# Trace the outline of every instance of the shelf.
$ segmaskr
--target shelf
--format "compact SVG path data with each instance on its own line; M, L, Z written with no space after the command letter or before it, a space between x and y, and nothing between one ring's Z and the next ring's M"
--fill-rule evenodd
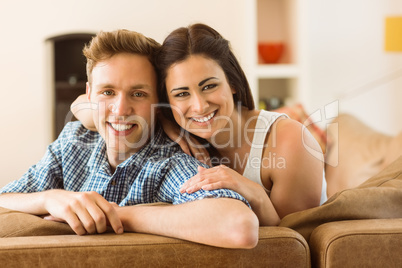
M55 83L56 89L63 89L80 88L86 88L86 81L78 81L74 83L70 83L66 81L56 81Z
M257 105L262 101L272 100L278 97L284 105L301 102L307 107L309 107L310 94L309 85L309 72L307 60L308 35L306 31L308 24L308 1L296 0L248 0L247 4L246 12L248 20L247 27L248 30L246 38L250 41L247 48L248 54L247 60L249 83L252 90L254 100ZM278 63L274 64L264 64L258 50L258 44L261 42L279 42L284 42L285 48L283 54Z
M274 78L272 79L281 78L294 78L298 76L299 74L299 67L295 64L261 64L256 67L256 70L255 75L259 78Z

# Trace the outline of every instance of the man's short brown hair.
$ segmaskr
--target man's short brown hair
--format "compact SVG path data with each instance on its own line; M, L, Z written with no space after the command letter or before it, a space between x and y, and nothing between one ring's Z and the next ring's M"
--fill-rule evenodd
M155 60L156 54L161 45L151 38L149 38L140 33L123 29L112 31L113 32L100 32L92 39L90 43L85 46L83 50L83 54L87 59L87 63L86 67L88 82L92 84L92 71L94 67L98 62L106 60L119 53L126 53L137 54L147 56L156 71Z

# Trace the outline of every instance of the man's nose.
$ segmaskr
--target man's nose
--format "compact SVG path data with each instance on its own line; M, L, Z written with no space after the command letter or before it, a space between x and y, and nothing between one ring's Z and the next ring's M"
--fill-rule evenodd
M125 116L133 114L132 113L134 108L133 107L129 100L126 96L121 95L117 97L117 98L112 111L115 115L121 116Z

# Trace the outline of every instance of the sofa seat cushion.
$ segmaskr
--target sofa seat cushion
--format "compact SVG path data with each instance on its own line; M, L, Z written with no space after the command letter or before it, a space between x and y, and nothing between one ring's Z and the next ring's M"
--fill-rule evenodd
M306 210L290 214L283 218L279 226L287 227L295 230L302 234L305 238L308 241L313 230L320 225L325 223L339 221L350 220L373 219L402 218L402 156L377 175L371 178L357 188L350 189L339 192L331 197L328 201L321 206Z
M309 242L312 258L312 263L313 267L394 267L400 267L402 260L401 247L402 249L402 219L375 219L373 220L360 220L326 223L316 228L313 232Z
M258 246L252 249L234 249L218 248L167 237L136 233L126 233L119 235L109 233L105 234L81 236L73 235L44 236L30 237L16 237L0 238L0 264L5 267L38 267L44 265L48 267L161 267L303 267L310 267L310 251L306 240L298 233L288 228L280 227L260 227Z

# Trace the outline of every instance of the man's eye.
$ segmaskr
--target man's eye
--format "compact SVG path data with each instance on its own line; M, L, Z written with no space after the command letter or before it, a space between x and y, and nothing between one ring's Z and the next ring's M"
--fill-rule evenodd
M106 96L110 96L114 93L111 91L103 91L102 94Z
M136 97L143 97L144 95L144 93L140 92L135 92L133 95Z

